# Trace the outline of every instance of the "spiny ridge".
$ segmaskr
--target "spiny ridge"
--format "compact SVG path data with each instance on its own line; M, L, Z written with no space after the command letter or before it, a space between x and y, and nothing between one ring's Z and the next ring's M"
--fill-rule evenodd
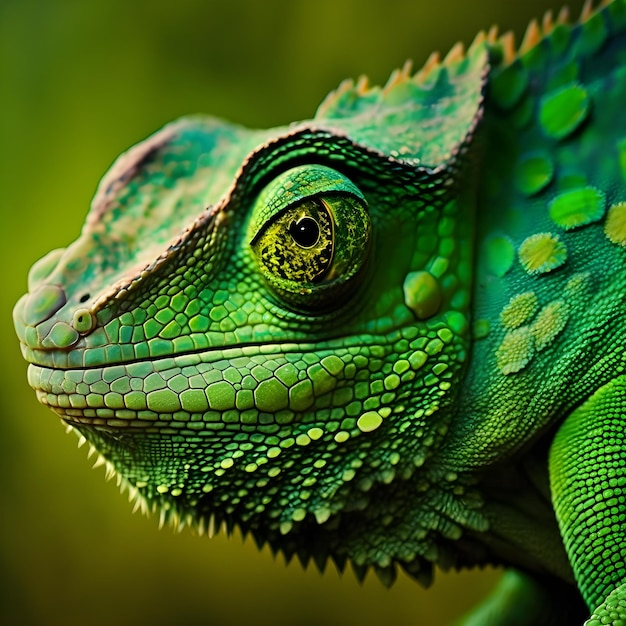
M443 59L438 52L433 52L419 70L412 74L412 63L408 60L401 69L394 70L381 92L386 93L406 81L417 85L426 83L433 74L441 68L453 66L463 61L479 47L486 45L500 48L501 60L500 65L505 66L511 64L520 56L526 54L552 33L557 26L569 24L569 10L565 5L554 18L552 11L547 11L540 22L534 19L528 25L520 45L516 46L514 34L510 31L500 34L497 26L491 27L487 32L480 31L466 51L461 42L455 43ZM361 76L358 81L344 80L336 90L330 92L318 109L317 117L325 117L342 97L352 91L356 97L366 97L381 91L380 87L370 85L366 76ZM601 10L610 4L612 0L601 0L596 9L591 0L586 0L578 20L581 25L593 17Z

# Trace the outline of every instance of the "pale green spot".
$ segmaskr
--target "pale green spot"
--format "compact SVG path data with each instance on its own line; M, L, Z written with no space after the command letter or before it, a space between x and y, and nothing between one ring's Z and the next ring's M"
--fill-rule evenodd
M564 328L569 318L569 307L563 300L558 300L550 303L543 308L540 312L530 328L534 340L534 344L537 351L541 351L551 344L554 339L559 335Z
M452 332L448 328L444 328L437 331L438 338L439 337L444 343L450 343L452 340L454 336Z
M316 520L318 524L322 524L326 522L329 518L331 514L330 509L326 508L320 508L316 510L315 509L314 513Z
M396 374L391 374L384 379L384 386L387 391L391 391L397 389L400 384L400 377Z
M341 477L342 481L347 482L353 480L356 474L355 470L353 469L348 469L343 472L343 473Z
M156 487L157 492L163 494L167 493L169 491L169 487L168 486L164 484L161 484Z
M360 416L357 422L357 427L363 432L370 432L375 430L383 423L383 419L379 413L375 411L368 411Z
M576 130L588 115L590 103L587 92L580 84L571 84L546 94L540 101L539 120L545 134L556 139L563 139Z
M318 440L322 437L323 433L322 429L317 427L313 427L307 431L307 435L313 440Z
M552 180L554 173L554 166L550 154L544 151L537 151L525 154L521 157L516 166L514 177L515 186L521 193L527 196L531 196L537 193L546 187Z
M432 372L435 376L439 377L442 373L448 369L448 364L444 363L438 363L432 368Z
M344 431L340 431L335 434L334 439L337 443L342 443L346 441L350 438L350 434L348 432Z
M223 469L228 469L234 466L234 461L231 457L223 459L220 463L220 467Z
M394 373L401 375L410 369L410 364L408 360L404 359L400 359L394 363L393 368Z
M413 352L409 357L409 362L413 370L419 370L426 362L428 358L427 354L420 350Z
M428 319L437 313L441 305L441 289L438 281L433 275L425 271L407 273L403 286L405 304L412 310L418 319Z
M271 447L267 452L267 457L271 459L278 457L282 452L282 448L276 446L275 447Z
M528 325L511 331L506 334L497 350L496 355L497 365L502 374L507 375L521 371L530 361L534 353L533 338Z
M522 266L528 274L535 274L546 273L558 268L564 264L567 258L567 251L565 246L557 235L549 233L539 233L530 236L523 241L519 249L519 259Z
M515 249L511 239L504 235L493 235L487 239L482 247L482 254L483 252L487 271L496 276L503 277L510 269L515 258Z
M535 292L526 292L512 297L508 304L504 307L500 315L501 322L506 328L513 329L519 327L528 321L535 313L538 307L538 300Z
M489 334L490 330L490 321L487 319L479 319L474 322L473 329L473 335L474 339L478 340L486 338Z
M425 347L425 351L428 355L433 356L440 353L444 347L444 343L438 338L437 339L433 339L429 341Z
M310 444L311 440L309 436L305 434L301 434L296 437L296 444L299 446L306 446Z
M587 187L564 191L553 199L549 206L549 213L552 220L558 225L568 230L600 220L605 213L605 196L603 192L593 187Z
M302 521L306 516L306 510L301 508L300 508L293 510L292 516L292 520L297 522L298 521Z
M622 202L612 205L608 212L604 228L605 235L611 242L622 246L626 246L626 202Z

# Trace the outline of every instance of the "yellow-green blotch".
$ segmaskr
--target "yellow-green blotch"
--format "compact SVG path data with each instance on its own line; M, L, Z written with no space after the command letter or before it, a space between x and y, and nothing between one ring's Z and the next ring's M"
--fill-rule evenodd
M537 295L533 292L526 292L512 297L508 304L504 307L500 315L501 322L506 328L513 329L519 327L530 319L536 312L538 305Z
M605 224L604 231L606 236L611 242L619 245L626 246L626 202L620 202L610 207Z
M525 239L520 246L518 253L520 262L525 270L530 274L547 273L559 267L565 263L567 256L567 251L565 246L558 236L550 233L537 233Z
M524 326L506 333L496 353L496 358L498 367L501 372L506 375L518 372L524 368L530 361L534 353L533 339L529 326Z
M546 305L539 313L531 328L531 332L534 339L535 350L539 351L545 349L560 333L564 329L569 317L569 306L562 300L556 300Z

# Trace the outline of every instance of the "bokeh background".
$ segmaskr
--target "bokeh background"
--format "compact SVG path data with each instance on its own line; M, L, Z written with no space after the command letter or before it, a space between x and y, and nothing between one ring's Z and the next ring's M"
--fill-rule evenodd
M26 372L12 328L11 307L24 290L30 264L52 248L66 245L77 236L97 182L118 153L170 120L187 113L208 112L254 127L274 126L311 116L326 93L346 77L368 74L374 83L384 82L392 69L411 57L419 67L433 49L446 51L459 39L469 44L478 30L496 23L521 37L530 18L560 7L559 0L494 1L490 0L321 0L204 2L200 0L0 0L0 208L1 212L0 289L0 478L2 505L0 520L0 621L4 624L46 625L103 624L257 625L448 624L483 595L500 574L496 571L438 574L434 587L426 592L402 575L390 591L371 576L360 586L350 570L341 577L331 565L324 575L272 556L239 537L200 538L189 532L158 531L156 520L130 514L131 508L113 482L105 484L102 470L90 471L91 463L51 412L38 405L26 382ZM577 16L582 0L569 3Z

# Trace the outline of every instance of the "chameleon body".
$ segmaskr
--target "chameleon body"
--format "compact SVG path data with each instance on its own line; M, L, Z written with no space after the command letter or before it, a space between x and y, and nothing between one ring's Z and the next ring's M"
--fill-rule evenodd
M481 33L466 51L456 46L442 62L435 56L415 75L407 65L380 88L346 81L323 102L313 120L271 130L250 130L208 117L187 118L173 123L120 157L100 184L80 237L67 248L51 252L31 269L28 294L15 305L15 324L29 368L28 379L40 399L91 443L145 508L161 510L162 519L250 532L259 543L318 564L350 562L360 577L371 567L388 584L399 566L426 585L434 569L501 563L513 568L493 595L466 624L617 624L626 619L626 382L624 349L626 276L626 2L618 0L569 23L564 13L531 25L518 51L509 37Z

